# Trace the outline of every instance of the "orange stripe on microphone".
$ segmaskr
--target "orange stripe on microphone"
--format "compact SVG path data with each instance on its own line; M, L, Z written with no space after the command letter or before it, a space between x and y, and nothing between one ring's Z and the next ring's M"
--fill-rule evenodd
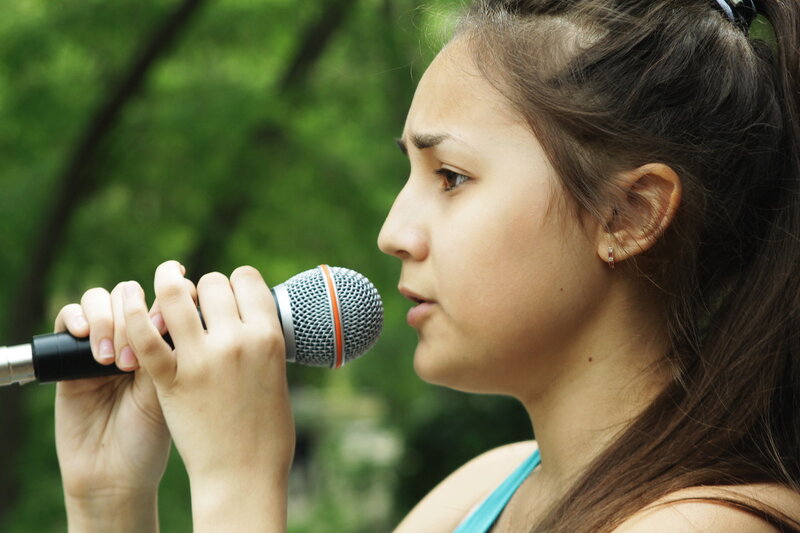
M334 283L333 276L328 265L322 265L319 266L324 275L329 293L332 309L335 336L336 358L335 364L333 368L341 368L343 361L343 331L340 316L339 305Z

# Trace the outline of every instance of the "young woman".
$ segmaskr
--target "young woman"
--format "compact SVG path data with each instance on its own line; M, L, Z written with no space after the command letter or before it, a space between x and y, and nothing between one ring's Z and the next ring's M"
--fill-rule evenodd
M470 392L512 395L526 406L538 440L495 449L471 461L441 483L400 523L397 532L504 531L567 532L800 531L800 140L800 6L793 0L490 0L476 2L419 83L399 144L412 168L379 236L380 249L402 260L400 292L415 303L407 318L419 337L413 366L425 381ZM272 299L258 272L245 266L229 276L206 274L194 288L177 262L166 262L155 273L156 305L149 312L136 282L122 283L109 294L96 288L58 314L55 329L90 336L97 360L139 370L132 376L58 384L57 439L70 526L80 530L156 530L156 494L171 435L190 475L195 531L280 531L285 529L286 487L294 436L284 369L283 345ZM775 28L774 45L747 35L757 11ZM176 345L174 352L160 338L168 329ZM205 331L194 308L198 298L206 323Z

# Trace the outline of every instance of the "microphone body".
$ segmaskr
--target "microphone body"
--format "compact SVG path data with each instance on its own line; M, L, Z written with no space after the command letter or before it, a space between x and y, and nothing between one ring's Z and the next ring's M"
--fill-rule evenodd
M337 368L366 352L377 340L383 326L383 306L378 292L367 278L349 269L322 265L297 275L272 289L286 346L287 361L307 365ZM114 364L101 365L93 358L89 338L77 338L67 332L34 336L30 344L0 348L0 386L16 383L23 384L33 381L45 383L66 380L98 377L125 373ZM171 340L167 334L164 339L172 346Z

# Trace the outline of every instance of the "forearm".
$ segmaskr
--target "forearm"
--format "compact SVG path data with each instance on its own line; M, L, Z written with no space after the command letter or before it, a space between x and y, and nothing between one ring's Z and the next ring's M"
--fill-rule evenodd
M65 497L69 533L155 533L159 531L158 519L157 492L146 494L108 497L89 500L78 500Z
M285 533L287 528L287 482L283 480L275 481L258 477L258 470L234 482L226 482L217 480L191 481L193 531L197 533L227 531L270 533Z

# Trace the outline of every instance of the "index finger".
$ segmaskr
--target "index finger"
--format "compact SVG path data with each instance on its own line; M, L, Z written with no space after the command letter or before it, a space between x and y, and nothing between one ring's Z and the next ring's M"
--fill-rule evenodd
M155 292L163 319L172 338L176 345L194 339L201 339L205 333L193 296L181 272L180 265L177 261L168 261L158 266L155 273L154 286Z
M57 333L67 330L76 337L81 338L88 336L89 332L89 324L80 305L76 303L72 303L63 307L56 317L54 327L54 332Z
M244 266L236 269L231 275L230 280L241 317L243 322L267 326L277 323L278 315L274 299L271 294L269 289L258 270L249 266Z

